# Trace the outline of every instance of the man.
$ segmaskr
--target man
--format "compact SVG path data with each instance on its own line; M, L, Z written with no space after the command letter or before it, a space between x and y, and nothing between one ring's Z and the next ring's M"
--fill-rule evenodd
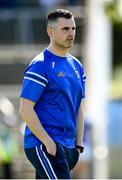
M42 52L33 59L26 70L21 94L20 109L20 113L23 119L27 125L25 130L24 141L24 147L27 157L36 169L36 178L39 179L70 179L71 177L70 172L74 167L78 161L79 153L83 151L83 147L81 145L81 140L83 136L83 129L84 125L83 120L83 113L82 100L84 97L85 80L84 69L80 62L74 57L68 53L68 49L72 46L74 41L76 28L75 22L72 13L66 10L62 9L57 9L49 13L47 17L47 32L50 38L50 43L48 47Z

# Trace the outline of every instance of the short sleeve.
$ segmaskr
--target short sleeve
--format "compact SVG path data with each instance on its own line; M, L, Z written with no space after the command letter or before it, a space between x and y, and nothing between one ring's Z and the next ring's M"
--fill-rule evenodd
M19 96L30 100L36 102L39 100L42 94L48 83L48 81L45 70L44 63L42 62L39 62L32 64L26 69L25 74L23 81L21 95Z
M81 77L82 91L82 98L85 98L85 90L86 80L86 76L85 71L83 65L81 68Z

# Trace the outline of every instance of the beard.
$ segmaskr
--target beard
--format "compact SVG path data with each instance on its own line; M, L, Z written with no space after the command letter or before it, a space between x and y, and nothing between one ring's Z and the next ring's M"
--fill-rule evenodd
M73 46L74 40L72 39L68 40L70 39L66 40L65 45L68 49L69 48Z
M74 42L74 40L67 40L61 43L59 43L59 46L65 49L68 48L72 47Z
M54 43L58 48L63 49L68 49L72 47L74 42L74 39L72 38L67 38L66 40L62 41L54 41Z

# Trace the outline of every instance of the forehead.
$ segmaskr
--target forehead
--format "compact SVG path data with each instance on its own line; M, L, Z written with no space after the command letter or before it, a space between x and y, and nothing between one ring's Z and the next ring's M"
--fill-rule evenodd
M75 23L75 21L73 17L69 19L65 18L58 18L57 25L57 27L72 27L76 26Z

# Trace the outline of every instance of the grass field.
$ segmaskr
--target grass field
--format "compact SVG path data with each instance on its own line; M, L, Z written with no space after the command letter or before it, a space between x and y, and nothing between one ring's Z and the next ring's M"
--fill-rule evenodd
M110 90L110 98L113 99L122 99L122 67L121 66L119 67L115 70L115 74L114 72L111 82L111 84L110 87L111 85Z

